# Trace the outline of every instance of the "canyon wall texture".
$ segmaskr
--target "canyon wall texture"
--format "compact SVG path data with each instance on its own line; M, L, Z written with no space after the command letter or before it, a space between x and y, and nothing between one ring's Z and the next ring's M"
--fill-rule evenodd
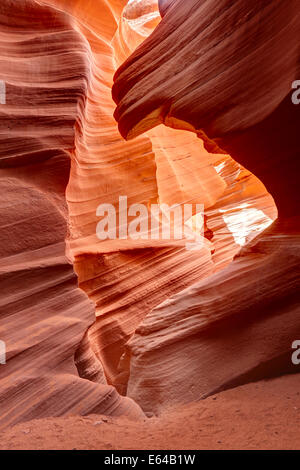
M68 233L68 212L65 195L70 173L70 159L74 146L74 128L79 116L79 110L85 103L90 68L87 43L74 28L70 17L64 13L28 0L23 2L0 2L1 31L0 45L1 77L6 86L6 103L0 105L0 141L1 227L0 231L1 249L1 330L0 337L6 344L6 365L1 365L0 374L1 427L37 417L61 415L67 413L83 414L98 412L117 415L127 413L134 417L143 416L141 410L128 399L122 398L101 376L96 383L79 378L73 358L86 330L93 323L95 316L93 304L79 287L70 258L66 256L65 240Z
M299 68L299 53L294 39L299 31L299 16L294 1L262 2L242 2L190 1L120 0L26 0L22 2L2 0L0 8L0 80L5 83L6 103L0 104L1 254L1 338L7 345L7 365L0 365L1 426L38 417L95 413L143 417L143 411L157 413L173 404L200 399L218 390L274 373L288 372L290 362L286 357L299 329L299 302L296 291L299 274L299 223L296 186L298 168L296 134L299 118L290 104L288 82L294 80ZM127 196L129 203L204 204L206 226L201 250L189 250L177 240L99 240L96 235L98 205L110 203L117 207L119 196ZM267 78L261 64L265 64L273 88L263 91ZM270 226L278 214L272 196L280 210L280 218ZM260 237L252 239L270 225Z
M247 245L228 267L172 297L151 311L139 327L127 348L132 365L127 393L145 408L150 407L158 411L166 404L177 403L179 395L186 401L195 400L236 384L291 370L290 350L293 339L300 335L299 324L300 305L299 298L299 155L298 132L300 121L299 111L291 99L292 84L299 74L300 61L299 46L300 13L298 1L236 2L209 0L203 2L177 0L160 2L163 19L153 33L125 62L116 72L113 93L117 106L115 113L121 134L127 139L131 139L163 123L168 126L193 132L204 141L206 149L213 153L225 150L239 163L259 177L274 198L279 212L279 219L261 235Z

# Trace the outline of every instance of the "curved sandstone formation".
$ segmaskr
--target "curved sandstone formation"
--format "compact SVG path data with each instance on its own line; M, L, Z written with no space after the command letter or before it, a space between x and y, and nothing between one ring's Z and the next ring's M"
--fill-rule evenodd
M176 129L161 126L148 130L165 119L164 111L176 95L169 82L166 102L160 94L164 73L147 84L158 97L158 107L145 95L135 95L141 76L135 72L136 63L146 82L153 62L145 63L144 58L157 52L153 39L166 51L160 57L160 67L165 67L164 54L170 54L172 67L166 67L167 76L183 59L160 37L161 28L168 37L177 1L160 2L161 21L156 0L95 0L28 0L21 2L3 0L0 9L0 79L5 85L5 102L0 100L0 183L2 190L0 238L1 248L0 274L2 283L0 339L7 344L7 365L1 365L1 426L44 416L97 413L116 415L124 414L136 418L144 416L139 406L119 393L133 397L147 411L159 411L168 404L202 397L242 376L255 364L241 361L237 369L231 346L223 376L211 374L211 367L224 352L208 347L200 371L199 358L203 353L202 330L215 331L215 322L233 311L215 309L216 286L238 269L228 265L239 249L272 222L276 216L274 201L258 178L224 152L231 145L216 144L180 129L192 126L190 116L170 116L164 121ZM204 204L206 227L201 250L190 251L179 241L99 240L96 235L97 207L104 202L117 205L120 194L128 196L128 203ZM147 128L148 133L129 142L123 139L113 116L115 108L111 93L115 70L142 43L123 68L114 88L114 96L123 97L118 112L122 134L124 121L133 135ZM190 17L194 23L200 2L187 2L172 27L178 44L186 39L179 26L180 21ZM231 298L237 314L243 298L244 286L242 282L221 294ZM282 354L291 322L271 350L266 348L268 359ZM126 109L128 96L133 97L135 110L127 118ZM154 114L145 127L142 115L149 105ZM245 262L255 281L257 262ZM294 269L295 258L291 255L286 261L287 268ZM236 329L228 343L243 335ZM273 243L263 242L263 250L272 250ZM293 277L286 289L289 294L294 288ZM203 288L207 294L205 306L201 303ZM220 334L220 348L226 347L224 336ZM135 71L129 81L127 75L129 66ZM274 273L282 273L280 261ZM189 59L192 64L195 57L191 49ZM277 132L277 145L281 143L281 133ZM277 251L280 258L284 249L280 246ZM272 265L273 254L265 259ZM296 246L297 236L291 242Z
M194 135L162 128L132 142L125 142L119 135L113 117L114 104L111 99L111 82L105 83L99 71L103 65L103 55L107 47L101 42L91 41L88 34L84 31L92 47L93 63L97 65L92 74L87 103L82 118L82 132L77 135L73 165L68 191L68 201L71 219L71 235L70 248L75 258L75 268L79 275L80 285L96 304L97 322L89 330L80 350L82 357L81 374L88 366L94 355L101 361L107 378L122 393L126 393L131 360L124 354L127 343L148 313L161 302L202 278L208 276L228 263L239 248L223 218L218 203L229 214L234 213L241 203L259 213L258 230L271 221L262 211L274 218L275 214L272 200L258 181L238 166L231 170L232 160L224 155L216 156L213 162L201 143ZM151 241L114 240L108 243L97 240L95 235L96 211L99 204L110 202L117 206L118 196L126 194L130 203L145 203L154 202L169 203L202 202L207 208L208 224L213 227L216 238L213 245L206 244L200 252L193 252L175 244L158 247ZM110 65L111 81L113 77L113 65L123 60L156 24L154 2L134 2L124 10L119 27L112 40L113 49ZM225 191L230 186L231 199ZM250 223L248 234L254 229ZM102 30L96 30L98 39ZM98 129L103 131L98 138ZM93 351L86 351L90 345Z
M291 344L299 334L299 249L300 237L299 202L299 145L297 141L300 118L299 110L291 101L292 84L300 72L299 36L300 15L298 1L230 2L226 0L188 1L160 1L163 19L153 33L123 64L116 73L113 96L118 106L115 112L121 134L128 140L160 124L195 132L210 152L226 151L238 162L260 178L274 198L279 212L279 218L272 226L250 243L226 269L190 287L164 302L149 313L128 345L127 354L132 360L128 392L143 408L159 411L167 404L198 399L235 384L292 370L290 355Z
M0 104L0 128L1 156L0 160L1 212L0 234L1 324L0 337L6 344L6 364L0 366L1 427L33 418L96 412L118 415L127 414L133 417L144 416L139 407L127 398L121 398L113 387L107 385L102 372L97 384L79 377L75 366L74 355L87 329L94 321L94 305L79 288L72 264L66 254L65 242L68 232L68 212L65 196L70 170L70 155L74 146L74 126L78 116L78 110L85 103L89 69L87 42L75 31L68 15L29 0L22 2L2 1L0 9L0 46L1 78L6 84L5 104Z

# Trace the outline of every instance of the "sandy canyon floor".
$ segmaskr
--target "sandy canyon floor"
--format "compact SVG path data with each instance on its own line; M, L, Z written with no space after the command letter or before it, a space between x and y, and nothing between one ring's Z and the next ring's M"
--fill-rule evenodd
M148 418L139 422L134 422L124 418L115 418L93 415L85 417L75 416L35 420L12 427L0 435L0 449L23 449L44 450L53 449L102 450L161 449L165 450L212 449L295 449L300 450L300 378L299 374L246 385L220 393L205 400L176 409L170 410L159 417Z

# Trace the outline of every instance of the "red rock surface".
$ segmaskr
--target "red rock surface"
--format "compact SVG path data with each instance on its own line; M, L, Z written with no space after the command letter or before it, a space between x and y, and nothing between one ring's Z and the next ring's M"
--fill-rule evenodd
M85 332L94 320L94 306L83 291L79 289L71 261L66 252L65 240L68 232L68 212L65 196L70 170L70 155L74 146L74 125L78 118L78 110L85 100L88 74L87 44L74 29L69 16L29 0L24 2L2 2L0 11L1 19L0 53L1 57L1 78L6 84L6 104L0 105L0 126L1 158L0 162L1 210L0 238L1 314L1 340L6 342L7 364L0 367L1 427L37 417L56 416L72 412L80 414L98 412L116 415L125 413L137 417L143 415L139 407L126 398L121 398L103 378L98 384L79 378L73 358Z
M117 71L113 92L114 98L118 104L115 116L119 123L119 130L125 138L131 138L163 122L172 127L194 130L204 137L208 148L214 148L216 144L258 176L265 184L275 199L278 208L290 215L299 210L299 196L298 185L299 161L296 157L297 147L297 130L299 126L299 113L291 98L292 83L299 73L299 52L298 41L300 30L300 14L298 0L271 0L263 3L258 0L247 2L240 0L232 4L225 0L209 0L200 3L196 0L177 0L173 2L160 2L166 15L155 31ZM280 184L283 178L289 180L289 185Z
M226 1L160 1L161 23L156 0L96 0L26 0L22 2L2 0L0 11L0 78L6 85L6 104L0 104L0 183L2 190L0 239L1 243L0 273L2 284L0 339L7 342L7 365L0 365L1 427L37 417L98 413L143 418L141 408L128 397L134 398L145 411L160 413L170 405L193 401L225 388L272 374L282 374L290 369L290 346L299 334L298 273L299 223L297 182L296 131L299 121L295 106L289 105L287 81L293 81L300 66L296 40L300 20L295 1L268 1L260 11L261 1L247 7L240 1L232 8L226 8ZM129 203L204 203L208 236L200 251L188 251L179 242L101 241L96 238L97 208L102 202L116 204L120 195L127 195ZM242 245L250 241L277 217L276 206L264 183L274 197L280 210L280 220L229 264ZM147 130L146 134L125 142L118 130L112 90L114 72L124 62L116 75L113 96L119 103L116 114L123 137L133 137ZM272 87L262 94L268 72ZM245 47L252 58L244 61ZM246 76L250 87L243 87Z
M121 134L127 139L133 138L161 124L194 132L203 140L206 148L212 152L226 151L239 163L259 177L274 198L279 212L278 220L246 247L226 269L195 284L168 299L149 313L137 330L127 349L132 364L127 393L145 408L159 411L168 403L198 399L225 388L276 372L290 369L290 346L300 334L299 261L300 226L299 213L299 151L298 134L300 115L291 98L292 84L299 72L300 62L299 48L300 14L298 1L236 2L209 0L204 2L176 0L172 2L161 1L162 20L150 37L124 62L115 75L113 96L118 106L115 112Z

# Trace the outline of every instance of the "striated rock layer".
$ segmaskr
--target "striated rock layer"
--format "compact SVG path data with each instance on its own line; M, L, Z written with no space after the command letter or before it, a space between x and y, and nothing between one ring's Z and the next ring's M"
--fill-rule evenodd
M158 411L172 403L198 399L219 389L254 378L249 372L262 363L285 354L294 317L293 307L285 327L277 338L271 310L260 329L258 321L249 327L253 296L246 286L266 276L270 295L286 308L281 295L284 287L289 300L294 294L297 257L288 244L297 249L298 238L294 223L279 224L254 245L251 254L241 254L236 263L227 266L239 249L273 222L277 214L273 199L265 189L275 170L267 177L255 171L263 183L251 172L263 158L265 148L255 149L267 134L266 126L257 134L253 126L262 117L243 123L248 114L237 99L235 112L225 119L223 140L215 143L202 121L211 109L204 113L197 106L211 106L215 113L229 111L216 92L211 96L211 84L204 71L213 77L231 64L231 51L223 40L222 9L226 3L165 1L160 3L161 23L156 0L103 0L26 0L22 2L3 0L0 7L0 79L5 83L6 99L0 106L0 182L2 190L0 239L1 243L1 339L7 344L7 365L0 365L1 427L34 418L79 413L125 414L135 418L143 416L140 407L117 392L133 397L146 411ZM189 251L179 241L125 240L100 241L96 236L97 208L102 202L116 205L121 195L128 196L128 203L204 204L206 225L205 239L201 250ZM180 90L174 90L172 78L178 67L186 110L201 118L199 127L189 114L171 114ZM277 163L285 138L294 146L294 134L283 134L280 112L272 151ZM199 36L202 29L207 33L203 46L203 65L213 69L185 75L187 61L191 68L200 53ZM115 70L124 60L114 87L114 96L120 103L116 115L122 135L132 137L147 129L147 134L125 142L113 117L115 106L111 92ZM259 338L256 353L246 354L244 347L239 361L233 346L253 340L256 327ZM241 2L237 2L236 9L226 9L228 27L239 38L237 23ZM210 58L211 39L219 44L224 64ZM246 321L232 328L225 317L241 316L241 307ZM263 304L269 308L264 288L258 301L258 315ZM193 35L196 52L189 48L190 31ZM264 334L271 338L271 331L276 339L270 348ZM205 90L199 95L198 76L202 79ZM239 145L248 155L238 159ZM195 129L205 143L194 134L181 129ZM269 106L269 95L257 111ZM255 165L250 164L252 150L257 157ZM190 98L189 89L195 80L196 86ZM163 122L176 129L161 126L149 129ZM244 130L226 128L234 123ZM221 320L225 322L224 329L215 325ZM239 140L241 135L246 135L245 145ZM227 349L226 366L221 363ZM247 16L256 19L255 10ZM235 140L227 137L237 131ZM288 106L284 117L291 117ZM281 275L282 287L276 284ZM143 42L134 55L126 59ZM237 162L223 150L231 152ZM278 254L278 264L272 265Z
M80 27L91 45L92 61L93 65L87 103L81 117L82 129L76 136L76 142L68 193L68 202L71 220L71 232L70 249L75 258L75 268L79 275L80 285L96 304L97 321L89 330L78 352L77 363L81 374L95 381L96 358L101 362L106 378L122 393L126 393L131 364L130 357L126 353L126 345L143 319L162 301L226 265L239 248L219 208L233 218L233 233L239 232L239 227L234 227L235 214L240 204L259 214L258 223L254 230L260 230L275 217L274 204L261 183L233 162L228 156L220 155L210 159L202 144L194 135L175 130L160 128L132 142L125 142L119 134L113 116L114 106L111 96L111 90L114 66L126 57L146 35L155 23L154 2L133 2L124 10L118 30L112 38L110 56L106 56L108 82L103 77L103 54L108 54L106 44L101 38L102 30L93 26L88 33ZM119 195L127 195L129 204L156 202L172 204L180 204L194 202L204 203L207 210L208 225L216 235L213 244L207 242L201 251L189 251L175 243L158 247L151 241L114 240L108 243L97 240L94 229L97 223L96 210L100 203L113 203L116 207ZM251 217L243 217L248 221L247 237L253 232ZM91 31L97 32L97 40L90 36Z
M114 99L119 103L115 113L121 134L129 139L163 122L172 127L185 128L199 133L204 137L208 148L213 149L218 145L260 178L272 194L278 207L282 212L290 215L299 210L299 194L297 190L299 166L299 161L296 157L297 149L297 130L299 123L299 112L291 100L292 83L299 76L299 42L300 16L298 0L267 0L262 7L261 1L247 2L240 0L231 4L226 0L209 0L202 2L177 0L173 2L161 2L164 18L155 31L118 70L113 91ZM281 185L282 178L289 179L289 185Z
M291 101L292 84L300 72L299 36L300 14L298 1L230 2L226 0L188 1L160 1L163 19L153 33L123 64L116 73L113 96L118 106L115 112L121 134L127 139L131 139L161 124L194 132L202 139L209 152L227 151L239 163L259 177L274 198L279 212L279 219L246 247L227 268L175 295L151 311L137 330L127 349L127 355L132 359L128 393L144 408L159 411L167 404L202 398L222 389L262 377L295 369L291 364L291 344L300 335L299 262L300 228L299 211L299 145L297 141L300 122L299 110ZM226 219L226 209L217 204ZM235 221L230 214L227 222ZM232 187L227 197L232 197Z
M0 376L1 427L37 417L56 416L68 413L79 414L98 412L116 415L127 414L135 418L143 415L138 406L126 398L121 398L114 389L103 380L97 384L79 378L74 361L74 355L85 332L94 320L94 306L83 291L79 289L73 267L65 252L68 213L65 198L65 192L70 170L70 153L74 147L74 126L78 116L78 109L85 102L89 70L86 41L74 30L70 16L28 0L23 2L2 1L0 9L0 45L1 79L6 83L6 100L0 107L0 130L1 156L0 160L1 212L0 234L1 324L0 337L6 344L6 365L1 365Z

